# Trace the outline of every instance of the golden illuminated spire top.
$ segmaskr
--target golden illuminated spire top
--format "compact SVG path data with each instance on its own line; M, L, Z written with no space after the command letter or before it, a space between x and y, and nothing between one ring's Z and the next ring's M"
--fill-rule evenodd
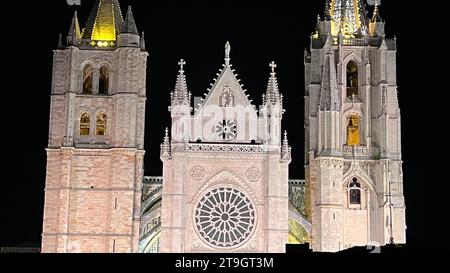
M123 22L122 14L118 0L96 0L85 28L82 35L82 39L90 40L92 41L91 45L105 46L113 44L116 40L119 33L120 33Z
M361 0L327 0L327 7L328 15L331 21L331 32L333 36L338 36L340 32L342 33L345 38L354 38L358 35L366 35L366 28L364 15L363 8L363 4Z

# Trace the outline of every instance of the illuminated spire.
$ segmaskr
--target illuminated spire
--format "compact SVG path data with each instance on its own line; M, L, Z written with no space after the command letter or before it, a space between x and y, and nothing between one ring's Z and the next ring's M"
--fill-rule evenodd
M170 159L171 153L171 146L169 134L168 129L166 126L165 133L165 134L163 142L161 145L160 150L160 155L161 159L165 160Z
M132 34L139 35L139 33L134 19L131 6L128 6L128 9L127 14L124 21L121 29L121 33L127 33Z
M283 160L287 160L290 161L291 159L291 153L292 149L289 145L288 140L288 134L286 130L284 133L284 137L282 145L281 153L281 157Z
M326 0L324 11L324 20L329 21L331 20L330 14L331 16L330 8L331 10L331 0Z
M266 93L263 96L263 101L264 111L271 116L281 119L285 111L283 108L283 95L281 95L279 90L278 83L275 71L277 66L273 60L270 64L271 71Z
M96 41L98 46L106 46L111 44L111 42L115 42L119 33L120 33L123 22L122 14L118 0L96 0L85 28L82 35L82 39L93 41L92 45L95 45Z
M375 2L373 16L371 20L371 22L382 22L382 19L380 15L379 6L377 2Z
M181 59L178 63L180 67L176 82L175 89L171 94L172 107L175 105L190 105L191 94L189 93L187 85L186 77L184 73L184 67L186 64L185 60Z
M267 90L265 96L265 100L263 104L269 103L267 104L275 105L282 102L282 98L280 94L275 69L278 66L272 61L269 66L270 66L271 70L270 77L268 83Z
M320 27L321 23L321 19L319 14L317 17L316 27L315 31L312 36L314 39L318 39L320 35L321 31Z
M366 33L365 17L361 0L332 0L329 4L329 15L331 22L331 32L333 36L338 36L340 31L342 32L345 38L354 38L358 34L365 35Z
M79 21L77 15L77 11L75 11L74 14L69 30L67 38L67 44L70 45L77 45L80 38L81 38L81 34L80 30Z
M380 15L379 7L377 2L375 2L375 5L373 14L372 18L369 23L369 31L370 37L376 37L381 35L384 34L384 31L382 30L383 26L383 21Z

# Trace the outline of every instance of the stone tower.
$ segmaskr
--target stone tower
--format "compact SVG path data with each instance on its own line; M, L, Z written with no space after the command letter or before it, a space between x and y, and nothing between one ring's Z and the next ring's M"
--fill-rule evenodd
M311 37L310 50L305 52L305 63L306 79L305 90L306 178L311 201L312 239L312 248L316 251L334 252L354 246L361 246L372 244L405 243L405 205L403 191L400 112L398 98L396 75L396 40L385 39L384 23L380 16L379 6L375 6L371 17L367 16L365 1L355 0L327 0L324 17L318 18L316 28Z
M42 243L42 252L138 252L141 185L143 179L144 125L146 94L146 62L148 54L145 49L144 40L139 34L130 7L124 20L117 0L97 0L84 29L80 31L79 21L75 13L64 47L60 37L58 48L54 51L53 80L51 92L50 126L47 153L47 164L45 204Z
M291 151L285 134L283 142L281 122L284 111L282 97L279 91L275 71L275 63L271 64L271 70L267 92L263 96L263 104L259 114L237 77L230 62L230 43L225 45L225 62L206 97L201 100L193 115L191 111L191 95L188 90L184 70L185 61L181 60L179 73L175 87L171 95L171 105L170 109L172 121L170 141L168 129L161 148L161 158L163 162L163 178L161 224L161 252L284 252L288 237L288 166L291 160Z

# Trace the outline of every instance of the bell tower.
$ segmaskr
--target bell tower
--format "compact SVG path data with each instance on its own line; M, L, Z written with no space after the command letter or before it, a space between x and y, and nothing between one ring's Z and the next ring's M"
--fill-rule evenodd
M310 49L305 52L305 114L306 154L305 175L310 196L312 228L312 248L316 251L334 252L355 246L376 245L384 245L390 243L405 243L405 205L403 191L400 114L396 75L396 40L385 38L384 28L385 24L380 15L379 5L375 5L372 17L367 17L365 1L355 0L327 0L323 17L318 17L316 28L311 37Z
M44 218L42 240L42 251L66 253L75 252L138 252L141 192L141 184L143 179L144 127L146 92L146 67L147 55L143 34L139 35L130 6L123 20L118 0L97 0L84 29L80 30L78 17L75 12L64 46L61 37L58 47L54 52L53 67L53 80L51 92L50 126L47 153L47 164Z

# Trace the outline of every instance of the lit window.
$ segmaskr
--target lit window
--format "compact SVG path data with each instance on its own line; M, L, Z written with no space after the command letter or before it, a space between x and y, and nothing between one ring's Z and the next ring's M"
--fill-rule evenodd
M88 136L90 133L90 115L87 113L83 113L80 118L80 135L83 136Z
M351 115L348 119L347 132L347 145L350 146L356 146L360 145L360 119L359 117L355 115Z
M106 132L106 118L107 118L105 114L103 113L102 113L97 116L96 129L96 135L100 136L104 136Z

